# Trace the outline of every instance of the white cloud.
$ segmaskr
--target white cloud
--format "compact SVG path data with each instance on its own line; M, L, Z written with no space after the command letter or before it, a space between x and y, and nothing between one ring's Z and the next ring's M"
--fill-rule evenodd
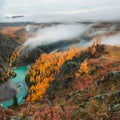
M98 19L98 18L102 20L111 19L116 19L116 18L120 19L119 12L117 11L120 11L120 0L6 0L4 7L0 13L3 15L6 14L23 14L27 17L26 18L18 19L16 20L24 21L33 20L41 22L46 21L48 22L49 20L53 21L57 21L58 19L62 21L68 21L67 18L71 19L70 20L70 21L74 19L75 18L77 18L77 22L79 19L79 21L83 19L84 20L89 20L93 19L92 17L94 16L94 19ZM3 3L4 0L0 0L0 3ZM74 14L78 14L77 15L73 17ZM4 5L0 4L0 7ZM102 16L98 16L102 14L104 15ZM6 19L2 18L4 19L2 20L8 20ZM108 15L108 16L105 15L109 14ZM94 13L95 15L92 14ZM88 17L89 15L89 19ZM46 19L47 17L47 21ZM11 21L13 21L12 19ZM86 15L83 15L84 14Z
M116 34L110 37L104 37L102 40L102 44L115 45L119 45L120 47L120 39L119 41L120 37L120 33L119 33L117 34Z
M39 28L39 29L36 33L36 37L30 38L24 43L24 46L29 46L30 48L34 48L41 45L45 45L59 41L64 40L70 40L79 36L87 29L91 26L87 26L79 24L72 24L64 25L66 24L62 24L60 25L52 26L43 28ZM27 29L28 31L28 26ZM29 29L30 31L30 26Z

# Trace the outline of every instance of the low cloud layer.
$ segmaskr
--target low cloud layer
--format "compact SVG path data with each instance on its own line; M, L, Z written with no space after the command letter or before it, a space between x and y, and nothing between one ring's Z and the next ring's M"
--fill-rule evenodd
M104 37L102 40L102 44L113 45L117 45L118 46L119 45L120 47L120 33L117 34L110 37Z
M36 37L30 38L22 45L30 48L34 48L38 46L45 45L57 42L58 41L66 40L70 40L75 38L79 36L86 30L90 27L89 25L85 26L87 25L75 24L70 24L64 25L66 24L62 24L60 25L52 26L43 28L39 28L36 33ZM28 28L27 29L28 31Z
M45 45L49 45L49 44L58 42L63 41L68 41L79 37L79 39L82 34L83 33L93 26L93 24L88 25L80 24L61 24L59 25L49 26L44 28L40 28L36 31L35 35L36 37L29 38L23 45L25 47L27 47L27 49L33 49L39 46ZM117 35L114 35L110 37L103 37L102 40L102 44L106 44L113 45L119 44L120 46L120 40L119 42L120 34L115 34ZM92 44L92 40L86 41L82 39L81 39L79 43L77 43L78 48L79 47L82 46L87 46ZM103 33L107 33L108 31L106 28L105 30L101 30L91 33L91 35L99 35ZM32 29L32 26L27 26L26 29L28 31L32 31L34 27ZM65 47L65 49L69 48L72 44L69 44L62 47ZM112 29L114 27L111 27L111 31Z

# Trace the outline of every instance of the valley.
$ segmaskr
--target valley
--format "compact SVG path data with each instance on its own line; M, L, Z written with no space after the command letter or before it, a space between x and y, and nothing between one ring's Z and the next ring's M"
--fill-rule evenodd
M18 119L29 120L71 120L75 119L75 120L84 118L85 119L95 120L102 119L111 119L116 120L120 118L120 39L120 22L119 21L115 22L96 22L74 23L71 24L67 23L33 23L29 22L23 23L0 23L0 119L6 118L7 119L13 119L20 120ZM15 101L17 104L15 105Z

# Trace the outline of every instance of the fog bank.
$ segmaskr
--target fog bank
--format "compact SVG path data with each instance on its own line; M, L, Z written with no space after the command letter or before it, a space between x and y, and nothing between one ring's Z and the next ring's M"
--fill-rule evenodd
M116 34L110 37L103 37L102 40L102 44L113 45L118 45L116 46L120 45L120 33L119 33L117 34Z
M23 46L30 47L28 48L32 49L39 46L44 45L45 45L53 43L60 41L71 40L75 38L80 37L81 34L86 30L91 27L91 25L75 24L59 24L61 25L52 26L43 28L39 28L36 32L35 35L36 37L29 38L23 45Z

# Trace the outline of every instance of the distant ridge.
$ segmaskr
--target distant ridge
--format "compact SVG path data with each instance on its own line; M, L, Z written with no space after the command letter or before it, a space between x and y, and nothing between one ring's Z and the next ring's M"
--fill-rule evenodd
M34 22L1 22L0 24L0 28L1 27L14 26L23 26L31 24L34 24Z

